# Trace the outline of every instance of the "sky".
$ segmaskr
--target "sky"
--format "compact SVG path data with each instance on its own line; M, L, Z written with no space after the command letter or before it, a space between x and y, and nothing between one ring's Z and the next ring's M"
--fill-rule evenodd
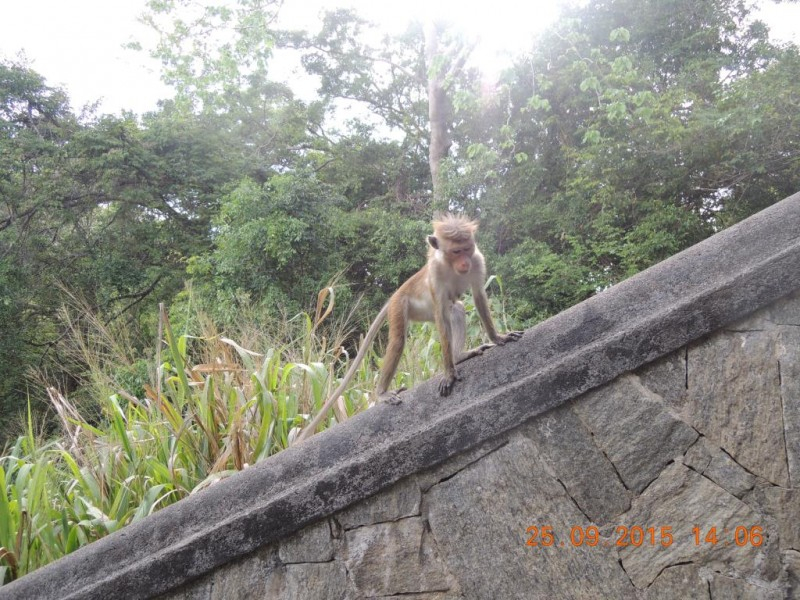
M100 101L100 112L117 114L125 109L138 114L155 109L159 99L171 96L170 90L159 81L159 65L145 53L122 48L126 42L137 40L146 44L153 41L152 33L136 19L144 10L146 0L0 0L0 59L14 59L23 51L31 67L46 78L48 85L65 87L75 111L79 111L84 104ZM390 32L399 32L414 17L425 16L432 8L454 20L468 34L481 37L475 58L488 68L499 63L507 53L524 49L534 33L554 20L558 11L558 0L528 0L523 4L515 0L403 0L392 2L376 0L286 0L280 17L284 26L306 26L312 30L321 8L352 4L369 19L375 21ZM762 17L769 23L774 39L800 42L800 4L767 4ZM288 67L286 73L276 79L295 80Z

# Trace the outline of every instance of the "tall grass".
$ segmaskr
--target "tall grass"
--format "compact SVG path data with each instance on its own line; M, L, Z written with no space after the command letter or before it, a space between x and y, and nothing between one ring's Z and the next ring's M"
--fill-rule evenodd
M201 314L195 315L196 335L175 333L163 306L158 317L160 342L147 381L135 380L134 390L125 388L133 366L139 364L123 342L125 335L87 313L65 312L75 358L87 366L86 386L98 395L91 406L74 402L53 386L46 390L60 425L60 437L48 441L38 434L29 412L26 431L0 459L0 584L8 582L205 487L288 447L337 383L337 376L345 371L348 359L341 347L349 331L347 321L325 326L333 305L332 289L322 291L315 315L301 314L283 323L280 339L259 339L259 335L240 330L259 351L253 350L217 332L213 324ZM437 372L439 347L432 325L419 325L412 332L395 383L409 387ZM369 407L378 373L379 351L373 350L325 423L327 427ZM469 328L473 342L479 337L479 324L473 314Z

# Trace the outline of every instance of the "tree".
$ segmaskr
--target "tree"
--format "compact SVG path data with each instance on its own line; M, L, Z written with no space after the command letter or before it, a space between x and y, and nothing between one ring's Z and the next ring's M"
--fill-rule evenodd
M229 182L229 155L199 119L183 117L178 125L169 114L149 115L143 128L134 117L94 117L81 123L69 110L66 96L24 65L0 63L0 126L4 134L0 140L0 278L4 285L0 297L0 333L3 338L0 360L0 400L6 407L23 408L27 397L38 398L44 390L29 391L26 378L31 367L50 369L53 379L65 378L66 387L73 387L83 368L61 346L64 328L59 318L60 307L69 301L62 291L65 287L106 321L124 318L137 330L142 314L147 318L159 299L170 298L183 286L186 257L200 253L209 243L210 216L215 213L220 189Z
M447 28L442 22L429 22L424 25L425 39L425 52L427 71L428 111L430 133L429 162L433 188L433 205L435 209L444 210L450 208L450 203L444 192L441 172L443 160L448 156L452 143L449 132L453 119L453 111L451 95L455 86L455 82L462 74L465 63L472 49L461 36L447 35Z
M51 222L45 227L43 223L58 204L55 194L59 189L57 181L67 140L78 125L69 110L67 97L61 90L47 86L41 76L22 64L13 62L0 63L0 338L3 342L0 346L0 412L9 417L19 398L25 398L24 372L41 351L41 344L37 334L40 328L41 306L47 300L39 297L39 285L32 285L49 264L42 258L50 255L49 246L58 226Z
M559 311L676 252L787 194L796 183L797 131L793 112L785 109L797 51L774 48L762 23L752 22L746 5L722 0L631 3L626 0L596 0L574 8L538 40L531 54L521 57L505 81L505 112L488 116L491 127L479 138L456 138L458 144L469 144L466 155L456 159L449 169L452 193L464 204L481 206L483 236L492 236L489 261L501 273L524 318L537 319ZM766 81L776 85L772 94L766 93Z
M362 103L386 125L403 133L403 147L409 150L408 160L425 156L429 167L430 182L423 191L430 194L432 210L447 210L450 206L442 181L442 163L453 145L450 135L454 118L452 99L454 94L465 85L471 75L464 67L473 47L444 22L413 23L403 35L394 37L385 36L377 46L366 42L369 24L350 9L326 12L320 32L311 36L303 31L285 34L284 43L304 51L303 62L308 72L320 78L320 94L327 98L335 98Z
M283 0L239 0L234 4L195 3L190 0L149 0L142 21L159 35L159 43L149 51L153 57L159 59L163 66L162 79L175 89L177 106L182 110L216 112L236 107L243 89L252 88L264 81L275 40L272 28ZM132 48L141 49L141 44L133 43Z

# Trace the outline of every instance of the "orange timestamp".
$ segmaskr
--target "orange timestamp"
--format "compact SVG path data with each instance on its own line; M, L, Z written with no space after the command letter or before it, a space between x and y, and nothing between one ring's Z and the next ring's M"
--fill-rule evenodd
M587 546L592 547L630 547L653 546L670 547L675 541L672 526L650 527L621 525L614 528L612 535L604 537L596 525L570 527L568 539L558 539L551 525L537 526L533 525L526 529L527 536L526 545L533 547L564 547L568 545L575 547ZM720 530L716 527L704 529L695 525L690 539L696 546L707 545L728 545L732 543L740 547L750 546L759 548L764 542L764 534L762 526L736 526L732 532L727 528Z

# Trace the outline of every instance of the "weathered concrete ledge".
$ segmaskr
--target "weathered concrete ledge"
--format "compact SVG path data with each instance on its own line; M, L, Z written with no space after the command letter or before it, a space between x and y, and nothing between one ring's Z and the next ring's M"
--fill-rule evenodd
M408 475L423 470L516 427L526 421L612 379L679 348L800 288L800 193L528 331L520 342L496 349L461 366L463 380L449 398L438 398L433 380L404 395L401 406L381 405L204 491L86 547L1 589L0 598L146 598L168 591L219 566L255 551L382 489Z

